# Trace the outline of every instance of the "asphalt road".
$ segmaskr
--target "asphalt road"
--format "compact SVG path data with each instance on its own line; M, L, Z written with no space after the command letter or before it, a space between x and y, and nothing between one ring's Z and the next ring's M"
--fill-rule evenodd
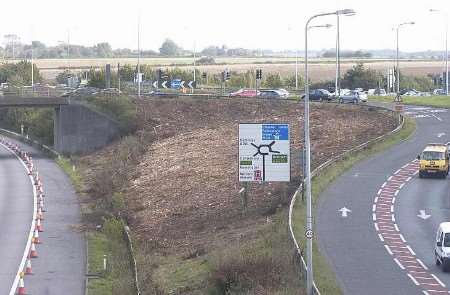
M318 243L321 251L327 258L335 272L344 294L442 294L450 289L450 273L444 273L435 266L433 247L436 230L439 223L450 219L450 179L419 179L416 173L417 165L413 161L429 142L450 142L450 111L429 108L407 107L406 113L417 119L417 131L410 139L354 166L351 170L343 174L324 191L318 205L315 219ZM432 217L424 220L418 217L420 209ZM346 218L338 210L344 207L351 210Z
M11 139L25 150L31 153L35 167L39 170L39 174L43 184L45 196L45 208L43 226L44 232L39 234L42 244L37 246L38 258L32 260L33 275L24 277L27 294L46 295L58 294L77 295L84 295L84 285L86 259L85 242L80 226L81 222L79 201L68 177L53 160L48 159L37 150ZM0 148L0 225L4 228L0 230L0 276L0 294L8 294L1 288L10 288L23 253L32 217L32 188L24 168L13 155ZM3 255L12 256L4 259Z
M24 167L15 156L0 144L0 246L0 294L8 294L15 277L22 258L30 229L33 211L33 192L31 183Z

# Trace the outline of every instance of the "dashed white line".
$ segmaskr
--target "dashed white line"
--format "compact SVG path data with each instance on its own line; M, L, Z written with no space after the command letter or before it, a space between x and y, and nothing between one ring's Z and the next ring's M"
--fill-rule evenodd
M395 190L394 196L397 196L399 192L399 190L397 190L396 192Z
M373 204L372 211L375 212L376 210L376 204Z
M375 221L374 226L377 232L378 230L379 232L379 228L377 223Z
M397 258L394 258L394 260L401 269L404 270L405 268L400 262Z
M408 275L415 285L419 286L419 284L415 278L410 274L408 272L407 276Z
M400 237L403 242L406 243L406 241L402 234L399 234Z
M384 243L384 239L382 235L380 234L378 234L378 236L382 243L383 241Z
M376 221L377 220L376 215L374 212L373 214L372 218L373 216L373 221Z
M392 255L393 255L393 253L388 245L384 245L384 246L389 254Z
M445 288L446 286L445 285L436 275L432 274L431 275L441 286Z
M387 183L385 182L384 182L381 187L384 188L385 187Z
M397 224L394 224L395 229L399 232L400 231Z
M416 254L415 253L409 245L406 246L406 247L411 253L411 254L415 256ZM425 266L424 268L426 269Z

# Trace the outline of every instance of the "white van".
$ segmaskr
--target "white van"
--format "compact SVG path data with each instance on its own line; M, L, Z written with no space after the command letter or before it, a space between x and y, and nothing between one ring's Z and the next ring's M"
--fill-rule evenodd
M444 272L450 270L450 222L442 222L439 226L436 236L435 251L435 257L436 265L441 265Z

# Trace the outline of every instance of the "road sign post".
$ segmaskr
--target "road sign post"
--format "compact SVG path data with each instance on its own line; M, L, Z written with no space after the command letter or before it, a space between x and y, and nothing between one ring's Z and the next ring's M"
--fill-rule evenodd
M290 148L289 125L277 123L254 124L250 123L246 124L239 124L239 182L262 182L271 181L290 182Z

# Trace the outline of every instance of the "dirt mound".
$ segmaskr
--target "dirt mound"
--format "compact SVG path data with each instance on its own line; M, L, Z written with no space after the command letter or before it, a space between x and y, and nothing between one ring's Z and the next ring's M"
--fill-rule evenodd
M155 251L168 253L181 250L189 253L200 248L207 251L211 246L252 233L245 230L252 224L264 221L280 207L285 206L299 182L301 166L299 154L303 144L303 103L274 100L243 100L147 99L138 101L140 116L140 126L151 143L136 170L134 178L125 192L131 225L138 238L151 244ZM238 180L238 122L286 122L290 124L291 134L291 183L279 183L253 184L249 186L248 212L242 215L242 206L238 191L242 187ZM312 164L316 166L333 156L376 136L383 134L395 127L395 119L387 114L370 108L329 104L312 104L311 115Z

